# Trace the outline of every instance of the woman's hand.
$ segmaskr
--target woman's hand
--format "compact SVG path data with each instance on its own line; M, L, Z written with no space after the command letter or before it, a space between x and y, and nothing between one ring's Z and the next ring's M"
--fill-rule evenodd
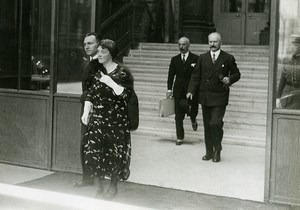
M85 112L84 112L81 118L82 123L87 126L89 121L89 117L90 117L89 113Z
M84 105L84 109L83 114L81 118L82 123L85 125L87 125L89 121L90 115L92 113L93 109L93 103L89 101L85 101Z
M110 76L106 75L105 74L101 72L101 75L100 82L105 83L107 86L112 87L115 83L111 78Z
M105 73L100 72L101 74L100 82L105 83L105 84L113 89L116 95L120 95L123 91L124 89L125 88L119 85L115 82L114 82L110 76L103 74Z

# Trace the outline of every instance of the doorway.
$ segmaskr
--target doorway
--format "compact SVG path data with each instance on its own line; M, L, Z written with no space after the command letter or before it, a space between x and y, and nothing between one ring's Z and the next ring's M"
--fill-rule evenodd
M270 7L270 0L220 0L218 1L214 1L214 20L216 31L222 34L223 44L250 45L254 45L265 44L266 36L268 41L269 33L265 33L268 32L269 25Z

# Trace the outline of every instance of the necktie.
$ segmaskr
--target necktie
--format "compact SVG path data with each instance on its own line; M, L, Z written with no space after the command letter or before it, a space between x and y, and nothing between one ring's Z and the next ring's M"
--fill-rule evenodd
M185 63L186 59L185 58L185 54L183 54L183 56L182 60L183 64Z
M213 53L212 60L212 61L214 64L216 59L215 58L215 53Z

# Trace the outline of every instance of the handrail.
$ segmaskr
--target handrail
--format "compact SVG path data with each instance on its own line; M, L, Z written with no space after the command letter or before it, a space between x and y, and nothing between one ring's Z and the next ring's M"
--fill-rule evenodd
M114 22L120 15L125 13L125 12L131 8L132 4L133 3L129 3L125 5L118 10L108 18L102 23L101 24L101 31L105 28L109 26L111 26L112 22L113 24Z
M132 3L127 3L112 14L105 20L101 23L100 27L100 31L103 37L106 37L114 40L116 43L118 47L118 54L117 56L118 60L122 61L123 59L122 57L127 54L127 53L130 48L131 44L131 40L130 36L131 32L131 26L130 21L132 13L130 11L132 7ZM128 23L127 27L123 25L119 25L124 21Z

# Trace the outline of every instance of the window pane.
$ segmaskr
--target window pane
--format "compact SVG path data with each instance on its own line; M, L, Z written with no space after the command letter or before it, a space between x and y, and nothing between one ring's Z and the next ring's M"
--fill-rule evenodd
M22 15L22 37L21 48L22 52L21 57L21 80L20 84L22 89L31 90L49 91L50 73L50 65L51 23L51 1L47 0L32 0L30 1L23 1Z
M265 13L269 14L269 1L271 0L248 0L248 12L251 13Z
M1 0L0 7L0 14L1 18L0 33L0 88L20 89L29 90L45 90L49 89L49 73L50 55L51 5L51 1L45 0L18 1L14 1L6 0ZM19 49L21 53L17 53Z
M0 47L0 88L11 88L16 89L18 85L18 79L17 81L18 76L17 65L17 37L18 39L17 32L17 14L16 5L17 7L16 1L6 0L1 0L0 3Z
M241 12L242 8L242 0L221 0L221 12L224 13L236 13Z
M98 13L101 21L104 21L106 19L116 11L124 5L124 4L129 2L129 0L102 0L101 5L99 4L97 5L102 7L98 8Z
M298 0L280 0L280 11L279 34L278 64L278 72L277 97L276 104L277 108L294 109L300 109L300 21L299 23L300 15L300 4Z
M82 65L85 56L82 43L83 36L91 30L91 0L65 0L63 1L59 1L59 24L58 28L59 32L58 44L58 80L57 91L65 93L81 93L81 77Z

